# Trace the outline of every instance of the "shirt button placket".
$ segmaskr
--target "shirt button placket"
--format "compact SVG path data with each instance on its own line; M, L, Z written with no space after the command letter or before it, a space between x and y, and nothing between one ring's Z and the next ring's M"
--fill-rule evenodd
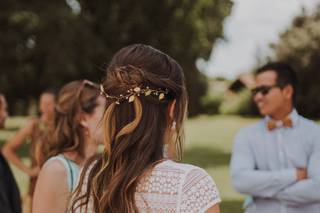
M280 167L283 169L285 169L285 163L284 148L283 133L283 129L279 129L279 131L277 133L277 139L279 150ZM285 204L282 202L280 203L281 207L280 213L287 213L287 209L286 204Z

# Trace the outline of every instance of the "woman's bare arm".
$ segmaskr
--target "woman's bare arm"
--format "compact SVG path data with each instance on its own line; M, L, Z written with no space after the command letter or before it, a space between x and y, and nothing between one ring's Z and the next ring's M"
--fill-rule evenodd
M68 206L68 201L70 194L68 188L67 177L67 173L64 167L61 162L53 160L53 161L49 162L43 166L39 174L35 190L33 201L33 213L65 213Z
M205 212L207 213L220 213L220 207L218 203L214 205Z
M39 169L37 168L30 168L22 162L21 158L17 155L17 149L22 146L22 145L26 140L26 139L31 137L34 127L36 123L36 119L31 119L26 125L26 126L19 130L16 135L12 138L8 140L8 141L4 146L2 150L2 152L6 159L17 167L22 171L29 175L30 176L37 176Z

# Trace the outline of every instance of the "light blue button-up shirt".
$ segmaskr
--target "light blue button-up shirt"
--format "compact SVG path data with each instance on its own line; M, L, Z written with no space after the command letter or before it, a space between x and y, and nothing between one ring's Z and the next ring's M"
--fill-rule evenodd
M231 162L231 173L233 184L237 191L252 196L254 202L248 206L246 210L247 213L320 213L320 126L313 122L301 116L294 109L290 115L293 122L293 128L279 127L272 131L267 130L266 124L269 118L268 117L251 126L241 129L235 139ZM307 168L308 175L308 179L297 181L296 168Z

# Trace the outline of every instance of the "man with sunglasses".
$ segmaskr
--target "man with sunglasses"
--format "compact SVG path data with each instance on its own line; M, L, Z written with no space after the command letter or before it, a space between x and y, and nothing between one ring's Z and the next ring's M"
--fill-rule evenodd
M283 63L269 63L257 70L256 75L256 86L252 91L253 99L264 118L255 124L240 130L235 139L231 162L231 174L233 183L236 190L250 196L245 202L246 213L269 213L273 212L282 213L313 213L320 212L320 127L315 123L299 115L294 107L297 85L297 78L291 67Z

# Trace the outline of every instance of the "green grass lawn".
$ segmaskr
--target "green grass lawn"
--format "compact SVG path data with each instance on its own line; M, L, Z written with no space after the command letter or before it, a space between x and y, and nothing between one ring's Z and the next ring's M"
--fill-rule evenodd
M241 208L243 196L235 191L232 186L230 179L229 168L229 164L234 135L239 129L256 121L258 119L250 118L245 118L237 116L200 116L188 120L186 124L186 137L185 150L183 162L191 163L205 169L214 179L219 189L223 201L221 204L221 212L226 213L240 213L242 212ZM8 119L5 130L0 130L0 143L2 144L16 132L26 121L26 117L16 117ZM16 178L22 194L27 193L28 183L28 177L17 169L12 167L14 174ZM28 143L19 150L19 152L25 162L29 164L28 153Z
M186 133L186 141L183 161L202 167L213 177L219 189L222 199L221 208L221 212L226 213L239 213L243 212L241 208L244 196L236 192L232 186L229 171L229 165L233 141L235 135L239 129L258 120L254 118L245 118L237 116L220 116L200 116L187 120L185 131Z

